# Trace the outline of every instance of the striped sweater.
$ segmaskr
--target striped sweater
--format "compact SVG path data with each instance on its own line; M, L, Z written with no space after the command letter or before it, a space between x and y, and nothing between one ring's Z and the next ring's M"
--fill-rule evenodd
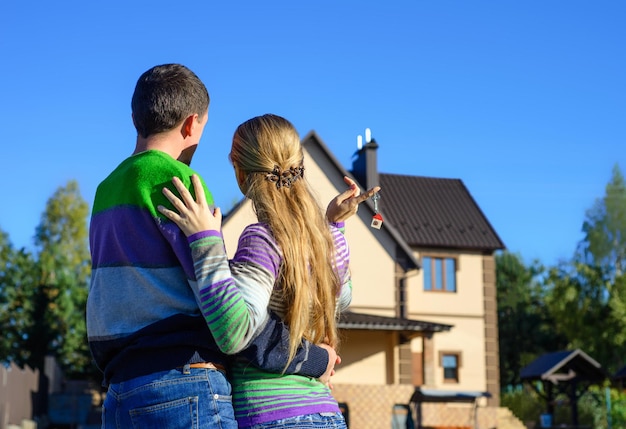
M254 340L267 318L268 307L283 317L287 308L279 290L275 285L282 262L281 251L267 226L263 222L247 226L239 240L237 252L232 260L228 260L220 233L216 231L205 231L189 237L195 268L201 310L221 350L229 354L237 353L245 349ZM323 412L339 412L338 406L327 387L314 378L297 375L273 374L251 366L249 360L238 354L233 367L233 392L236 417L241 427L299 415ZM342 283L337 306L339 311L347 308L351 299L351 283L348 266L349 262L349 250L342 232L343 224L330 226L336 246L336 267Z
M190 178L194 171L186 165L159 151L148 151L126 158L97 188L90 225L90 247L92 259L92 277L87 303L87 326L89 345L96 364L104 373L104 384L121 381L158 371L168 370L189 363L207 361L224 364L229 360L219 349L199 309L198 297L195 293L195 276L191 254L186 238L177 226L159 213L156 208L159 204L171 206L161 191L164 185L175 191L170 179L177 175L188 188L192 188ZM280 372L287 360L288 334L277 315L267 316L261 335L249 350L247 357L266 370ZM326 350L305 344L288 370L318 377L324 372L328 361ZM203 182L208 203L213 204L212 197Z

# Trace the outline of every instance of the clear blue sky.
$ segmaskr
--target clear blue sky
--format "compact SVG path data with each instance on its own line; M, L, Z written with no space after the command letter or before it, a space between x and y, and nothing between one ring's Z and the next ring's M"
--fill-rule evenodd
M48 198L69 180L75 178L90 205L97 185L134 147L135 133L131 123L130 98L138 76L153 65L172 62L185 63L205 81L212 98L208 125L192 165L205 177L219 206L227 210L240 195L227 159L232 132L241 121L268 112L284 115L295 124L302 136L314 129L343 165L350 168L357 137L368 126L380 146L378 155L380 172L462 179L510 251L550 264L570 256L580 238L585 212L602 195L616 163L626 173L626 2L561 0L541 1L450 1L446 0L364 1L175 2L110 0L101 2L32 2L4 1L0 6L0 126L3 131L0 161L0 179L3 186L0 225L16 247L29 247Z

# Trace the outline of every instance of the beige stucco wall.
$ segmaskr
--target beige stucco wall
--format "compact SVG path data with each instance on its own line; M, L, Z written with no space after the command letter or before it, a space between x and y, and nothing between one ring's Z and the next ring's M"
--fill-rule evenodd
M357 215L347 220L345 233L350 249L350 261L353 290L353 298L351 309L356 312L365 312L386 316L395 316L394 261L390 253L394 245L385 234L378 230L372 229L369 225L372 216L366 208L361 207ZM330 200L348 188L343 182L339 184L332 184L326 173L332 166L323 164L317 165L305 150L305 166L307 179L317 194L323 208L325 208Z
M438 323L454 324L454 328L448 332L437 333L434 337L435 369L435 380L436 384L433 388L456 390L486 390L485 375L484 342L484 325L481 319L438 317L429 320ZM439 359L441 351L448 352L459 352L461 356L461 365L459 371L459 383L448 383L443 381L443 368ZM421 339L412 340L412 351L418 351L421 347Z
M416 315L427 320L431 316L453 315L469 317L474 316L482 317L484 313L483 286L483 260L481 254L467 254L456 252L447 252L440 255L456 257L458 262L457 277L457 293L423 291L423 273L421 269L416 275L409 278L407 296L409 314ZM417 252L416 255L419 259L424 252ZM429 250L428 255L438 255Z
M342 363L336 367L336 373L333 379L333 383L385 384L387 379L387 354L389 350L389 335L383 332L369 331L352 331L348 333L343 332L344 336L339 352L342 359Z
M237 248L238 240L244 228L248 225L257 222L256 216L253 211L249 199L243 206L238 209L236 213L228 218L227 222L224 223L222 227L222 234L224 238L225 246L229 257L232 258Z
M408 280L408 318L444 324L453 325L451 331L439 333L434 336L435 366L435 388L455 390L485 390L485 339L483 273L483 255L476 253L447 252L443 253L429 251L415 253L419 257L424 254L456 257L458 262L457 277L457 293L437 292L427 292L423 290L423 278L422 271ZM461 364L459 372L459 383L443 383L443 371L439 357L441 351L461 353ZM421 339L414 339L411 345L412 352L421 352Z
M346 227L346 237L349 243L351 258L350 264L353 289L353 298L351 306L352 311L391 317L396 317L395 274L394 276L395 263L388 253L379 241L372 239L371 232L367 231L368 227L355 218L348 220Z

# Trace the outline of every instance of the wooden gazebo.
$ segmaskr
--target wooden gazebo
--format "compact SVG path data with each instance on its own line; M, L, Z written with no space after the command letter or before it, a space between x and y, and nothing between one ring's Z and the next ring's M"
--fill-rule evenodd
M553 416L555 399L560 394L564 394L568 397L571 409L571 425L578 426L578 401L591 385L600 384L606 379L607 375L598 362L579 349L569 351L561 351L542 355L521 370L520 377L522 382L529 383L546 402L546 412ZM543 384L541 389L537 388L539 383Z

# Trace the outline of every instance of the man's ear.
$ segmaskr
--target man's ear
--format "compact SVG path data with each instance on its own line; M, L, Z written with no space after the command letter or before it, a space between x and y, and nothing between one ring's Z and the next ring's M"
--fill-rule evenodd
M198 119L198 114L192 114L187 117L183 122L182 130L184 138L188 137L194 134L196 127Z

